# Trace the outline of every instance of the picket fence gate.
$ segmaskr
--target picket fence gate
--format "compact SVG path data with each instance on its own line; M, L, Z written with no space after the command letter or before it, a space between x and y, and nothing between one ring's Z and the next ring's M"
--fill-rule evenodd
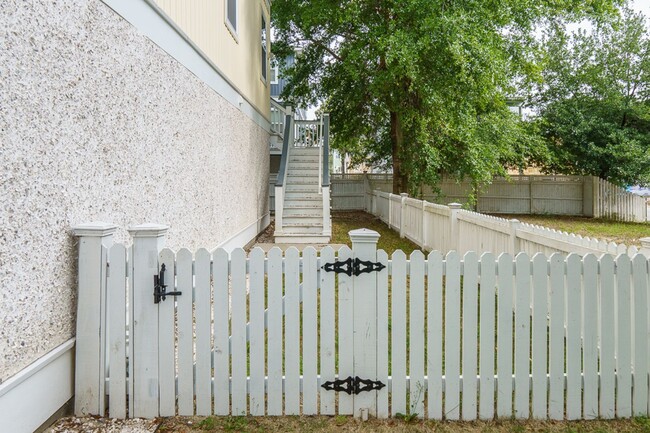
M80 238L75 413L109 415L116 418L185 415L345 415L386 417L409 413L432 419L464 420L501 418L581 419L648 416L649 394L648 260L644 256L544 255L475 254L413 252L409 258L399 249L390 257L377 248L378 233L363 229L350 232L353 248L296 250L246 251L163 250L165 227L150 225L132 228L133 244L130 248L112 242L113 226L92 223L74 229Z

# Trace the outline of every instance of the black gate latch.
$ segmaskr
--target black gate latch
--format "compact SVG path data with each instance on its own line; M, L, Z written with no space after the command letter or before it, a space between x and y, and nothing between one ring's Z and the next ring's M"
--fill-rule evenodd
M154 303L157 304L161 301L165 301L167 296L179 296L183 293L179 291L173 292L166 292L167 285L164 284L164 275L166 267L164 263L161 266L161 267L158 275L154 275L154 290L153 294L154 298Z
M321 385L324 389L347 393L349 395L354 394L356 395L365 391L380 390L386 385L380 381L373 381L369 379L362 379L357 376L353 377L349 376L348 378L325 382L325 383Z
M343 273L349 276L358 276L363 273L369 273L375 271L380 271L386 267L385 265L380 262L362 261L357 258L353 260L349 257L347 260L328 263L322 266L322 269L327 272Z

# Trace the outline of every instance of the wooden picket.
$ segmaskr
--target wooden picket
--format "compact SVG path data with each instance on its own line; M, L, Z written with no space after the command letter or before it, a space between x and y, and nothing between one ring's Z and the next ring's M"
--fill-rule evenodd
M376 250L376 261L386 266L377 273L361 274L376 287L376 306L365 312L376 310L376 330L370 329L364 344L375 344L371 380L378 380L387 386L364 396L380 419L403 413L432 419L465 420L502 418L581 419L647 416L650 387L648 332L649 261L642 255L597 256L526 254L513 255L469 252L461 257L455 250L447 254L413 252L409 258L400 250L391 255ZM134 357L141 360L129 374L128 332L139 319L137 301L153 305L149 285L145 296L136 296L137 282L132 273L143 251L139 244L129 250L119 243L106 251L110 271L106 273L108 330L106 357L106 392L110 416L123 418L148 409L152 394L158 403L155 416L192 415L269 415L360 414L357 396L322 388L323 383L356 376L361 368L354 317L361 301L353 302L358 276L323 271L324 264L354 259L359 252L345 247L337 252L328 246L319 253L313 248L268 251L218 250L160 250L157 263L165 266L166 291L183 293L156 304L156 343L136 341ZM146 374L142 359L155 361L157 378L147 387L133 375ZM155 347L156 352L140 353L138 343L148 349ZM127 390L128 381L136 380L132 391Z

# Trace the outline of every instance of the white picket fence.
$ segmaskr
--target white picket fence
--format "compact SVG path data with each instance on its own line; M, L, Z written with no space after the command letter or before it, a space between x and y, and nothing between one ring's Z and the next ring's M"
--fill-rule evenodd
M396 195L376 190L368 194L366 202L367 211L377 216L402 236L407 238L426 250L438 250L444 252L454 250L464 253L469 251L516 254L523 251L531 255L540 252L549 255L555 252L584 254L593 253L599 255L606 252L615 255L626 253L632 257L639 252L650 258L650 238L641 239L641 246L628 246L559 231L539 226L487 215L461 209L461 204L440 205L421 200L410 198L406 194Z
M132 228L133 246L114 245L106 227L86 226L80 231L77 364L75 405L77 414L103 415L107 399L109 416L118 418L184 415L263 415L364 414L385 418L404 412L431 419L467 420L501 418L582 419L647 416L649 399L648 315L649 261L643 256L550 255L468 254L413 252L409 258L399 249L391 257L376 248L378 233L366 230L351 232L353 249L325 247L319 254L310 246L300 254L296 249L263 251L198 251L162 249L165 229L157 225ZM358 376L387 386L353 395L326 389L321 386L336 379ZM381 271L350 275L323 271L323 265L357 258L383 264ZM182 295L153 303L153 277L164 263L167 292L180 291Z

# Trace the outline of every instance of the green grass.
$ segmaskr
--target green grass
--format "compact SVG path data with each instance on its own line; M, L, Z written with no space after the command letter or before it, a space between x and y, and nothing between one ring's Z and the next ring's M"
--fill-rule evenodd
M598 219L582 217L538 215L498 215L511 219L517 219L522 222L539 225L554 229L592 238L630 245L640 245L639 239L645 237L650 237L650 223L643 223L623 222L604 219Z
M379 240L377 248L386 251L390 256L397 248L403 251L409 256L413 250L420 249L416 244L405 238L400 238L399 233L391 229L384 223L376 217L367 213L358 211L352 212L334 212L332 215L332 238L330 242L334 244L345 244L351 247L349 235L349 231L362 228L365 228L377 231L381 236Z
M647 417L622 420L603 420L562 422L554 421L508 420L459 422L438 421L414 419L410 417L382 420L372 419L364 423L347 416L295 416L273 417L229 417L175 417L163 419L159 431L192 433L201 431L218 432L382 432L392 433L413 432L455 432L476 433L489 432L498 433L523 432L566 433L570 432L583 433L650 432L650 428Z

